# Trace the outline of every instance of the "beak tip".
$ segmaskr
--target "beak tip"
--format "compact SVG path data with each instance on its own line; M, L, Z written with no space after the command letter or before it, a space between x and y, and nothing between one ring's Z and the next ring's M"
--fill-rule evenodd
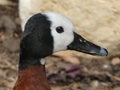
M100 54L103 56L107 56L108 54L108 53L107 49L103 48L100 49Z

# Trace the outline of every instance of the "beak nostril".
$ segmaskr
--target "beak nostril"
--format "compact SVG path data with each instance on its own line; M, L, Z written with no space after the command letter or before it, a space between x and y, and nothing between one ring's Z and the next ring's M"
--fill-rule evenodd
M83 40L81 39L78 40L81 42L83 42Z
M80 42L84 42L85 44L86 40L82 39L79 39Z

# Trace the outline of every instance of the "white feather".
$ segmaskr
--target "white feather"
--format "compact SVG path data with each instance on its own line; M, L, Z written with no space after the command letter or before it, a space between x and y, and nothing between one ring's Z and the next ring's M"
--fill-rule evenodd
M41 58L40 60L40 64L45 65L45 59Z
M52 37L53 35L54 45L54 49L53 50L54 52L67 49L67 46L72 42L74 37L73 33L74 27L72 23L69 19L62 15L57 13L49 12L48 13L44 13L48 18L51 22L51 28L50 26ZM64 32L63 33L59 33L56 31L56 27L59 27L57 26L62 26L64 28Z

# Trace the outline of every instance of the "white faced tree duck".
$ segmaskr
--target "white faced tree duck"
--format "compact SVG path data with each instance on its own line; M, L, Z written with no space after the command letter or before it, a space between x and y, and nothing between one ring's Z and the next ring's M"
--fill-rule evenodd
M45 64L43 58L52 54L55 52L57 52L63 50L73 50L93 55L106 56L108 53L106 49L96 45L86 40L81 36L74 32L74 27L70 20L64 16L60 14L52 12L47 12L49 13L39 13L31 17L27 22L25 26L25 29L21 40L20 47L20 51L19 70L19 74L18 79L15 85L13 90L50 90L50 86L49 85L46 77Z

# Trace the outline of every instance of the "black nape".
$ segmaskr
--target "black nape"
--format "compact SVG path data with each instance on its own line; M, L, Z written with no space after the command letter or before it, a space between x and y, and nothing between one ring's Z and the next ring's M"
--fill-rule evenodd
M51 34L51 30L50 29L51 23L45 15L39 14L35 14L37 15L32 16L28 21L25 26L25 30L23 34L23 36L21 40L20 47L20 54L19 69L22 70L31 66L38 64L40 64L40 58L43 58L47 56L52 54L53 52L53 38Z

